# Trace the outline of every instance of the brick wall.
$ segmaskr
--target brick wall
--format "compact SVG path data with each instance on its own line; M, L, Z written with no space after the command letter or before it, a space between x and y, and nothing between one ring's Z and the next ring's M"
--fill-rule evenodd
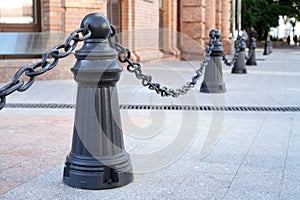
M179 46L181 50L185 54L195 55L191 57L199 58L199 55L203 54L203 51L209 39L209 32L213 29L217 29L221 31L221 40L223 44L226 53L230 53L230 42L229 38L230 34L230 14L231 6L230 0L182 0L180 5L181 13L181 19L178 20L181 22L180 31L185 35L181 38Z
M231 50L230 31L230 26L231 8L231 0L221 0L222 13L221 22L222 23L221 30L221 40L223 44L225 53L228 54L229 54Z
M85 15L89 14L94 12L99 13L106 15L106 0L42 0L42 31L61 32L71 32L74 30L79 28L81 20L83 19Z
M203 47L205 36L205 20L206 22L205 15L205 1L201 0L182 0L180 7L180 15L181 19L178 19L181 21L180 32L184 35L181 35L179 47L182 52L184 57L189 56L188 54L194 55L198 55L203 53Z
M142 0L123 0L122 3L122 43L133 51L133 57L138 61L146 61L157 60L161 58L163 54L159 50L159 1L153 1L153 2Z
M61 32L65 30L64 26L65 22L64 17L64 10L63 4L61 0L42 0L42 6L41 4L42 10L42 30L43 32L47 31L56 32Z
M133 50L133 58L139 61L159 61L163 55L161 49L165 53L169 53L184 59L189 55L196 55L196 59L202 59L203 52L209 38L208 35L211 29L219 29L221 32L221 39L226 53L230 53L230 20L231 0L164 0L163 3L161 13L162 18L160 18L160 7L159 0L150 1L144 0L122 0L121 3L122 10L121 14L122 22L122 33L121 38L123 44ZM42 32L66 32L66 36L74 30L79 28L81 21L85 15L95 12L107 15L107 0L41 0L42 16ZM22 65L20 61L27 63L37 62L41 59L33 60L8 60L0 62L0 72L1 82L9 81L15 71ZM73 62L62 62L63 67L58 67L60 73L52 72L42 77L42 79L52 79L73 78L70 72Z
M65 30L68 32L73 30L79 28L79 25L84 16L85 16L90 13L100 13L104 15L106 15L107 11L106 10L106 4L107 6L106 0L65 0L65 23L66 25Z
M178 48L178 41L177 41L180 34L178 31L178 2L173 0L164 0L163 3L161 10L162 16L162 25L160 28L160 37L162 37L159 41L163 43L161 45L160 43L161 50L165 53L172 54L177 57L181 56L180 55L180 52Z

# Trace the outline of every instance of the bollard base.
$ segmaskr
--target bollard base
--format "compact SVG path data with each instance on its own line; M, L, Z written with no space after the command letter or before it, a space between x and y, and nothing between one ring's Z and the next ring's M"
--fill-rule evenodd
M243 50L244 51L240 51L238 55L236 63L235 63L233 68L232 69L231 73L236 74L243 74L247 73L247 71L245 67L245 51Z
M126 152L120 154L111 156L96 157L92 156L81 156L75 155L71 153L67 158L65 165L63 177L63 182L68 185L72 187L83 189L90 189L94 190L105 189L109 189L123 186L128 184L133 181L133 177L132 168L129 156Z
M263 55L268 55L270 54L266 51L268 50L264 50Z
M236 74L246 74L247 73L247 69L245 68L240 67L238 68L232 68L232 69L231 73Z
M248 60L246 63L246 65L251 66L256 66L258 64L256 62L250 61Z
M269 49L267 45L267 42L264 47L264 50L263 55L269 55Z
M226 92L226 88L224 82L216 83L210 83L212 84L205 82L207 81L203 81L200 88L200 92L207 93L224 93Z

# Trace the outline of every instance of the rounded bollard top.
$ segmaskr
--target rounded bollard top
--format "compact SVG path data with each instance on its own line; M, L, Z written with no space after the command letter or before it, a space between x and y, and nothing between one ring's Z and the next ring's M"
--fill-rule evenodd
M209 36L210 38L214 38L215 37L217 39L221 38L220 37L220 32L221 31L217 30L214 29L210 31Z
M100 14L96 13L91 13L84 17L84 18L81 23L81 28L84 28L88 26L90 31L91 31L91 38L94 38L105 39L109 37L111 33L111 30L110 23L107 18Z
M218 40L220 38L221 34L219 30L215 30L215 36Z
M209 35L212 40L213 38L213 48L211 50L211 54L209 55L214 56L220 56L222 55L224 50L222 44L220 40L220 37L221 35L219 30L214 29L212 30L211 30Z
M215 37L215 31L217 30L211 30L209 34L210 39L211 38Z

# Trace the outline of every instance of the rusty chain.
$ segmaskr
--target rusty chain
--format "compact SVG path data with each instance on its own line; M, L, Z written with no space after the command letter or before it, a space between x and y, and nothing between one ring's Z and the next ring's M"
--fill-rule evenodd
M40 75L54 68L58 63L59 59L63 58L70 55L77 46L78 42L83 41L87 39L91 36L91 32L88 27L78 29L72 32L69 37L65 41L65 43L57 45L43 54L41 61L30 66L24 66L17 71L14 76L11 82L6 84L0 88L0 111L6 104L6 97L16 91L22 92L27 90L35 82L35 77ZM26 75L29 79L26 83L22 80L19 79L22 75Z
M214 46L215 37L211 38L205 50L204 56L204 60L200 63L200 67L196 70L196 75L192 76L191 81L188 82L180 88L177 89L169 88L166 86L161 86L161 84L152 82L152 77L151 75L147 75L143 73L141 68L141 64L137 62L135 62L130 59L131 55L131 51L127 48L123 46L118 42L118 38L115 33L116 33L114 28L113 26L111 27L112 31L110 39L110 42L113 48L117 50L118 54L118 58L121 63L127 63L127 70L132 73L134 73L137 79L142 80L142 85L149 88L150 90L154 90L157 94L159 94L163 97L167 97L171 96L173 97L177 97L181 95L184 95L195 86L197 82L200 78L202 76L204 67L208 66L208 62L210 59L210 55L212 50ZM116 39L113 43L112 38Z

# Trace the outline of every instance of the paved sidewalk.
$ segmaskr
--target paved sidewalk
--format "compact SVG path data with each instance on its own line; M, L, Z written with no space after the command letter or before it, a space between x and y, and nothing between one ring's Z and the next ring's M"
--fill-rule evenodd
M268 199L273 200L299 199L300 193L300 144L300 112L258 111L234 111L148 110L138 110L120 109L126 149L130 154L134 170L134 181L128 185L120 188L96 191L75 189L62 183L62 171L65 158L70 150L74 113L74 109L50 109L4 108L0 113L0 199L200 199ZM174 105L229 106L282 107L300 107L300 69L298 65L300 58L300 52L295 49L274 49L272 54L263 57L261 50L257 52L257 66L247 66L248 74L230 74L231 69L223 66L224 80L228 91L223 94L205 94L199 92L201 81L186 96L175 99L171 98L163 98L143 87L133 74L124 71L118 85L118 89L120 104L129 105ZM71 80L65 81L37 81L26 93L14 93L8 97L7 103L42 103L75 104L76 90L76 83ZM198 62L187 63L177 62L146 65L143 68L144 72L153 76L153 81L174 87L179 87L189 79L198 65Z

